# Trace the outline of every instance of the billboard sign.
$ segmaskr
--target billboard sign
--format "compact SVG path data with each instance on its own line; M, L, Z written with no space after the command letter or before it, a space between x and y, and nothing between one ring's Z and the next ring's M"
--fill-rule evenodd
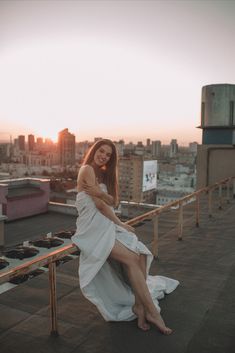
M143 177L142 190L143 192L155 189L156 191L157 185L157 160L148 160L143 162Z

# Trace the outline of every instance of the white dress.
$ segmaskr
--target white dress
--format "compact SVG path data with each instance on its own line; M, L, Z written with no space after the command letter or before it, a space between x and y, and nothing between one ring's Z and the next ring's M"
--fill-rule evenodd
M78 192L75 204L78 210L77 229L76 233L72 236L72 242L81 250L79 262L79 275L80 287L82 292L86 298L96 305L101 314L106 321L128 321L137 318L132 311L132 307L134 303L134 296L122 266L117 262L108 260L109 255L113 247L116 239L129 249L139 254L143 254L147 255L146 268L148 274L151 263L153 258L152 254L144 244L140 242L134 233L129 232L106 217L97 209L94 202L90 196L83 191ZM152 276L148 275L147 278L147 284L155 305L160 312L158 300L164 297L164 293L171 293L180 283L176 280L161 276ZM100 184L102 189L107 192L107 188L104 184Z

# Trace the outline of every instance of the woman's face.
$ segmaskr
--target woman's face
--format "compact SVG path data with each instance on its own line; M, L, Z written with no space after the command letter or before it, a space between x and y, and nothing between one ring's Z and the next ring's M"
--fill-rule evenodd
M100 167L101 167L107 164L111 157L112 153L112 148L108 145L104 144L99 147L95 153L94 157L94 161L97 166Z

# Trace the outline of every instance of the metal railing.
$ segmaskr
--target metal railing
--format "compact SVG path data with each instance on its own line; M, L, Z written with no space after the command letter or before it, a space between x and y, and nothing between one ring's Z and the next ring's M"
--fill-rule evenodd
M209 186L196 191L182 198L136 217L126 222L128 225L134 225L144 220L149 219L153 220L153 233L152 252L155 257L158 257L159 241L158 243L159 234L158 227L160 215L165 211L169 210L173 207L178 207L178 240L182 240L183 232L183 208L190 201L195 201L195 225L199 227L200 215L200 198L202 194L208 194L208 214L210 218L212 215L212 205L213 201L212 194L214 190L218 189L219 207L221 209L224 201L223 192L223 186L225 186L226 192L226 202L229 202L231 196L230 193L231 186L233 191L233 195L235 195L235 177L229 177ZM58 335L57 310L56 278L56 261L62 258L66 255L75 252L77 249L75 245L69 244L47 254L39 256L32 260L27 260L21 265L5 270L0 273L0 284L6 282L19 275L23 275L43 266L48 265L49 271L50 303L51 325L51 335Z
M50 299L51 333L53 335L58 335L57 312L57 305L56 282L56 261L60 260L65 256L74 252L77 250L76 246L72 244L68 244L70 245L63 246L56 250L46 254L36 257L35 259L27 260L23 263L7 270L2 271L0 274L0 284L4 283L9 281L15 277L27 274L28 273L43 266L48 265L49 275Z
M226 178L210 186L202 188L184 197L169 203L165 205L136 217L126 222L126 223L130 225L134 225L138 223L147 219L151 219L153 222L153 233L152 252L155 258L158 256L158 246L159 230L158 228L160 215L165 211L169 210L173 207L178 208L178 240L182 240L183 234L183 208L191 201L195 202L195 224L198 228L200 219L200 197L204 194L208 194L208 216L212 218L212 206L213 200L212 195L214 190L218 189L219 209L222 209L222 205L224 200L223 193L223 186L225 186L226 192L226 197L225 197L227 204L231 198L230 191L231 187L233 191L233 195L235 195L235 176L233 177Z

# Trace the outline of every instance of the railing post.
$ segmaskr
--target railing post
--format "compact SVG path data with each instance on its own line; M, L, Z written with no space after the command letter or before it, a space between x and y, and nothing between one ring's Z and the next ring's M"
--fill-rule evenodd
M210 219L212 216L212 192L211 188L208 192L208 212Z
M230 179L228 179L227 183L226 181L227 191L226 195L227 203L231 202L230 201Z
M222 207L222 184L220 184L219 187L219 208L221 211Z
M183 228L183 203L181 202L179 202L179 209L178 224L178 240L182 240Z
M0 215L0 250L3 249L4 249L5 245L5 232L4 230L5 226L4 221L8 219L7 218L5 215Z
M51 335L58 336L58 332L57 315L57 304L56 285L56 264L55 262L51 262L50 264L49 262L49 275L50 295L50 304L51 324Z
M196 194L196 227L199 227L199 219L200 205L200 201L199 197L200 198L199 194Z
M153 221L153 237L152 252L154 257L157 258L158 256L158 222L159 216L158 214L154 216Z

